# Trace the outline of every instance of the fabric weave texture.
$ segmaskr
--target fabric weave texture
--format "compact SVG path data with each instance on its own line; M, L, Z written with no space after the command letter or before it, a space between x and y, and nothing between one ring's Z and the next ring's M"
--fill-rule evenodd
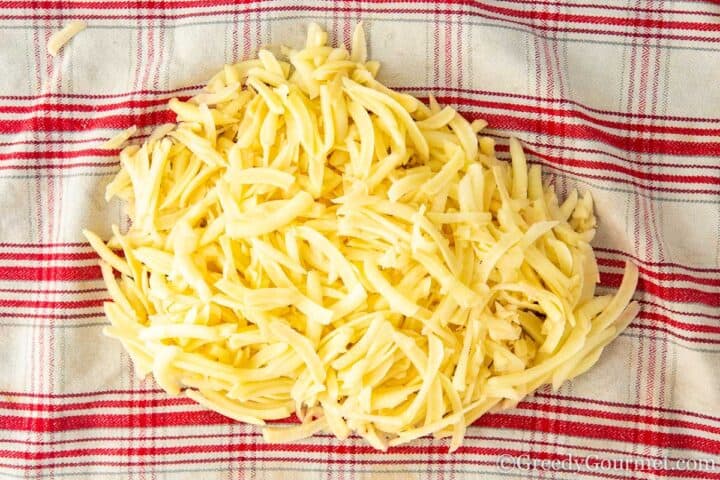
M0 206L0 479L309 479L720 478L720 6L710 2L670 0L596 1L557 0L339 1L19 1L0 1ZM618 287L625 260L636 262L642 275L635 297L643 308L637 319L603 354L595 368L555 392L545 386L513 409L486 415L468 430L464 447L448 455L447 442L425 438L382 454L355 437L341 442L326 434L290 445L266 445L257 430L206 410L184 397L169 397L150 380L137 378L119 342L102 337L104 289L95 254L80 234L83 227L109 236L111 224L124 222L121 205L103 201L104 187L118 169L116 153L100 148L104 140L134 123L139 128L132 141L141 141L156 126L175 119L165 103L171 98L193 96L222 64L252 57L261 45L302 44L308 22L315 21L328 30L333 41L349 45L354 25L364 21L371 58L381 61L380 81L423 98L430 92L472 119L487 119L501 157L507 158L507 136L521 138L531 163L542 163L545 177L564 195L573 188L592 192L600 227L594 243L601 272L601 293ZM49 35L76 18L89 24L54 58L46 53Z

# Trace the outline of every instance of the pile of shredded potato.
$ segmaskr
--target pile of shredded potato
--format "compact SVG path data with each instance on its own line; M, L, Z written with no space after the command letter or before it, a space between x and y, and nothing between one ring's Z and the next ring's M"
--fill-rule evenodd
M107 188L107 196L126 200L132 225L125 235L115 226L108 244L89 231L85 234L100 256L103 275L113 301L104 304L111 325L104 331L124 344L141 376L152 372L158 384L170 394L183 394L228 417L256 425L297 414L300 425L264 427L265 440L282 443L327 430L342 440L354 432L381 450L430 434L451 438L450 449L460 447L467 426L491 408L508 408L546 382L556 387L594 365L606 345L636 316L638 305L630 302L637 282L637 269L629 262L616 296L593 296L599 273L590 243L596 225L591 197L574 192L560 205L552 187L542 183L540 165L528 166L520 144L510 141L511 164L496 159L493 139L477 135L486 122L469 122L453 109L393 91L376 81L379 64L367 60L363 29L354 31L352 52L327 45L327 34L313 23L303 50L283 49L281 56L260 49L258 58L227 66L210 80L205 92L185 102L175 99L169 102L179 124L164 125L141 146L130 145L120 152L121 170Z

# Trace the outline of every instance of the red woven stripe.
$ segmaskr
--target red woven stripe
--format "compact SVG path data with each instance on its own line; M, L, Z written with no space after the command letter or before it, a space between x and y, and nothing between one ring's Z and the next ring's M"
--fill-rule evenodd
M13 260L46 261L69 260L80 260L97 259L98 257L94 251L72 252L4 252L0 251L0 260Z
M210 468L200 468L197 472L208 473L218 475L226 473L232 474L245 475L246 471L246 465L255 465L262 460L254 453L250 455L239 454L228 456L213 456L201 459L177 460L157 460L149 464L139 461L111 462L106 461L90 462L76 462L50 463L42 467L51 470L62 468L74 468L84 470L88 467L100 467L141 468L140 472L133 472L137 475L146 475L145 471L149 469L153 472L162 471L162 466L196 465L201 464L206 465ZM348 459L338 459L334 458L324 459L322 464L328 463L328 470L334 470L343 475L351 471L355 475L360 473L367 474L373 474L376 469L371 468L374 461L357 460L351 454ZM309 459L286 456L272 457L277 462L288 464L295 461L300 464L294 468L283 467L279 471L284 475L294 471L305 475L308 471L307 464L311 464L310 470L318 471L317 462ZM434 460L424 460L427 464L421 470L424 475L445 475L448 463L446 460ZM599 470L583 474L587 477L602 478L617 480L627 480L627 476L606 473ZM471 464L491 469L497 469L497 460L475 461ZM390 465L394 464L398 465L412 464L413 462L400 462L380 461L381 464ZM337 455L345 455L343 449L335 449L329 453ZM418 471L417 467L409 469L408 475L417 475ZM228 465L238 465L238 467L228 471ZM12 467L0 463L0 467ZM269 469L273 473L279 470ZM565 473L574 473L574 469ZM212 464L217 465L214 471ZM397 466L392 473L398 471Z
M633 423L641 423L646 425L685 428L692 430L702 431L712 434L720 434L720 427L711 426L698 422L692 422L676 418L670 419L657 416L641 415L635 413L631 414L619 412L614 412L589 408L588 407L582 408L534 402L523 402L518 405L518 409L569 415L580 416Z
M16 307L40 309L70 309L93 308L97 311L85 314L74 314L60 315L55 313L39 314L31 314L16 312L0 313L0 318L25 319L32 319L39 320L41 325L45 322L55 320L67 320L74 321L91 318L98 319L104 319L104 314L101 308L104 302L110 299L94 299L92 300L64 302L60 301L11 300L11 301L0 300L0 307ZM709 325L699 325L676 321L664 315L651 312L641 311L638 315L638 320L645 320L654 323L648 324L633 323L627 328L645 330L656 333L663 333L683 341L707 345L720 345L720 338L709 338L705 335L701 336L692 336L678 333L682 331L716 334L720 334L720 327ZM666 328L656 323L662 323L672 328ZM80 323L75 326L80 327L84 325Z
M667 336L669 336L687 342L708 345L720 345L720 339L716 339L708 338L704 336L700 337L692 337L678 333L670 329L655 325L648 325L638 324L634 322L627 328L631 330L635 329L657 333L659 332L667 335L657 335L649 336L647 337L660 343L667 342ZM637 317L643 319L647 319L651 318L641 313ZM720 353L720 350L713 349L713 353Z
M97 280L101 278L101 272L99 266L90 266L74 267L60 266L40 267L18 266L4 266L0 268L0 280L33 281L70 281Z
M624 402L601 400L557 393L553 393L548 390L534 392L534 396L540 398L545 398L563 401L570 401L581 402L585 404L592 404L607 408L608 407L616 408L633 409L639 411L646 411L659 412L663 414L671 416L676 415L683 415L690 416L714 422L720 422L720 416L714 416L680 409L660 407L653 405L640 405Z
M460 0L443 0L443 4L473 7L475 10L459 10L435 9L434 13L448 15L460 13L471 16L479 14L479 10L512 18L527 18L545 23L554 22L615 26L650 29L675 29L673 30L708 32L720 31L720 25L709 22L658 20L652 18L572 14L539 10L516 9L487 4L478 1ZM210 2L203 0L199 1L176 1L160 2L156 1L104 2L100 4L92 2L73 2L68 5L77 9L120 10L143 9L176 10L198 8L233 6L240 4L255 4L260 2L247 0ZM351 13L360 11L356 8L336 5L312 8L312 5L275 7L267 6L260 8L243 8L237 13L256 13L256 11L291 10L301 9L306 10L315 10L319 9ZM52 10L57 8L58 3L49 1L27 2L8 1L3 3L0 7L20 9L37 9ZM364 7L363 11L397 13L433 13L425 9L396 8L392 9L375 9ZM365 0L365 3L387 4L387 0ZM426 5L431 2L407 2L412 5L421 4ZM26 18L19 16L9 15L1 18ZM167 18L180 18L171 14ZM191 15L196 16L203 12L195 12ZM673 13L673 10L663 10L667 13ZM39 18L46 19L47 14ZM402 4L406 2L392 2Z
M645 258L641 258L628 252L601 246L595 246L593 251L608 253L625 257L631 260L635 263L662 268L667 268L682 269L687 271L707 273L716 273L720 274L720 268L706 267L697 267L688 265L684 265L673 262L659 261L655 261ZM625 264L622 260L617 260L615 265L620 268Z
M689 449L714 454L720 450L720 441L710 440L687 434L649 431L644 428L630 425L626 426L614 426L577 421L573 421L542 416L538 417L527 417L509 414L488 414L480 418L476 425L491 428L513 428L523 430L531 430L552 433L561 432L566 435L588 438L612 440L626 439L637 444L666 448Z
M4 409L33 412L56 413L90 409L111 408L122 409L159 407L184 406L194 405L195 402L186 397L170 397L166 396L161 398L151 398L132 400L99 400L59 404L32 402L16 402L0 401L0 409Z
M613 11L639 13L654 13L675 14L714 17L720 17L720 14L708 11L676 9L669 9L663 8L664 4L659 4L657 8L651 8L635 6L614 5L599 3L584 3L566 2L551 0L498 0L506 2L532 4L545 6L558 7L568 7L578 9L592 9Z
M720 319L720 315L714 315L710 314L700 311L687 311L685 312L668 308L668 306L660 304L656 302L650 301L646 299L637 300L642 304L647 305L658 308L670 313L681 315L686 315L692 317L704 318L713 319Z
M62 8L56 2L47 0L33 1L26 1L8 0L1 3L0 8L15 9L27 9L42 8L46 10L52 10L60 8L116 10L133 9L140 8L162 10L167 9L180 10L184 8L208 7L216 5L233 5L241 3L262 3L262 0L218 1L199 0L193 1L159 1L155 0L137 1L110 1L104 2L100 5L96 2L77 0L67 1ZM641 13L661 13L716 17L720 15L709 11L663 8L664 5L660 5L656 8L644 8L636 6L608 5L600 3L582 3L536 0L500 0L514 4L532 4L555 7L562 6L578 9L585 8L613 11ZM440 3L451 5L476 6L480 3L470 0L444 0ZM423 3L413 0L397 0L391 3L404 4L414 4ZM364 0L364 3L388 3L387 0Z
M595 156L603 158L607 158L621 162L624 164L631 165L639 169L652 169L652 167L669 168L680 168L686 170L692 169L713 170L720 170L720 165L715 165L707 163L689 163L685 162L681 163L663 161L659 162L634 159L635 155L631 156L621 156L608 151L604 151L599 149L578 147L571 145L563 145L560 147L550 142L535 141L524 137L522 140L525 146L525 150L535 152L535 155L540 155L536 147L557 151L567 154L574 152L588 156ZM507 152L508 150L506 143L509 137L499 135L489 132L483 132L488 136L504 143L496 146L496 150L502 152ZM691 160L692 156L686 159Z
M683 415L720 423L720 416L712 416L686 410L660 407L651 405L634 404L621 402L600 400L550 392L545 390L534 392L533 397L552 399L562 401L574 401L598 405L604 407L630 409L640 412L651 411L674 415ZM75 398L89 398L115 395L119 396L128 395L149 395L162 396L166 395L164 391L158 388L144 388L140 387L135 389L103 389L82 392L62 393L57 393L10 391L0 391L0 395L7 397L21 397L39 399L50 399L61 400Z
M103 303L109 299L74 300L64 301L36 300L28 300L6 299L0 298L0 307L12 307L35 308L68 309L91 308L95 308L102 307Z
M670 273L648 268L639 264L638 268L641 274L658 280L671 281L684 281L696 283L700 285L715 286L720 286L720 278L716 277L702 277L686 274L674 272ZM596 262L600 265L618 268L622 268L625 262L614 259L598 257Z
M101 274L98 266L80 266L76 267L62 266L36 267L22 266L5 266L0 268L0 280L70 281L89 280L101 280ZM642 276L639 283L639 289L666 300L678 302L698 302L713 306L720 306L720 299L717 293L686 287L662 287ZM601 273L601 282L602 286L617 287L620 283L622 275L613 273Z
M92 293L107 292L106 288L88 288L66 289L55 289L49 288L35 289L19 288L15 289L11 288L0 288L0 292L7 293L29 293L45 295L54 295L58 294L75 295L87 293Z
M619 421L640 423L651 425L685 428L713 434L720 434L720 422L720 418L715 419L719 425L715 426L697 422L674 418L670 419L655 415L635 413L614 412L589 406L583 408L534 402L521 402L517 408L521 410L537 411ZM158 398L143 398L135 400L118 399L114 400L100 400L58 404L47 403L7 402L0 402L0 409L5 409L31 412L56 413L73 412L79 410L115 408L127 410L132 408L143 409L194 405L194 402L186 397L169 397L165 396ZM134 416L155 415L156 411L129 415ZM177 415L195 414L196 412L179 411ZM123 415L119 414L97 414L101 417L105 415Z
M43 281L66 281L97 280L101 279L101 273L98 266L80 266L76 267L64 266L35 267L23 266L5 266L0 268L0 280ZM650 280L644 276L641 276L638 287L639 291L644 291L664 300L683 303L701 303L715 307L720 306L720 295L716 292L707 291L695 288L683 287L673 287L663 286ZM618 287L623 275L614 273L601 273L601 285L611 287Z
M702 412L703 403L692 402L694 413L670 407L682 405L672 383L680 376L696 391L715 387L715 377L700 385L720 344L720 268L711 260L716 238L711 230L719 218L711 211L720 196L720 164L711 160L720 154L720 118L708 105L694 108L706 93L687 88L678 96L683 75L715 71L720 13L698 2L675 14L676 3L640 1L614 5L542 0L453 0L434 2L242 2L227 0L67 2L0 0L0 20L28 43L21 53L27 57L28 90L0 95L0 180L12 186L0 203L12 206L12 219L27 215L17 230L44 244L0 244L0 321L10 335L10 355L23 357L6 388L26 391L0 393L1 429L0 470L18 477L92 476L96 470L117 471L150 480L174 470L207 469L197 477L235 478L292 476L292 467L343 480L375 470L404 472L395 476L452 480L462 472L498 471L498 456L530 454L534 460L560 460L570 451L598 452L598 458L715 457L720 450L720 418ZM529 162L542 164L559 189L566 192L576 180L607 193L608 206L629 234L611 245L630 245L629 252L597 248L603 291L610 293L619 284L625 258L637 262L642 279L635 296L643 307L624 339L604 354L615 356L631 342L629 392L616 391L618 398L637 398L634 404L593 400L592 387L577 383L577 397L541 392L518 408L486 416L468 434L468 447L448 456L445 442L419 441L397 450L399 461L363 447L336 441L329 436L288 446L261 446L258 431L208 412L184 412L198 408L186 398L172 398L132 376L129 356L122 355L122 377L112 384L144 386L107 392L105 378L84 382L65 360L71 355L91 353L72 350L98 330L86 327L106 322L100 308L105 295L97 267L82 267L96 258L87 244L49 244L78 230L75 222L64 224L66 216L76 216L77 184L103 186L101 177L117 168L116 152L100 150L101 130L160 124L175 117L163 104L172 95L186 95L199 87L168 91L167 67L187 45L184 41L166 42L167 32L197 37L210 28L224 36L224 60L250 55L258 45L277 41L271 18L303 23L310 17L322 17L347 44L355 21L365 18L372 38L403 42L405 25L421 56L411 61L434 66L427 75L407 64L415 83L438 85L423 89L444 94L439 100L488 120L498 141L498 158L508 158L505 136L516 135L526 141ZM67 94L84 89L106 91L106 85L76 81L87 44L79 36L59 58L49 59L44 48L49 34L71 19L87 14L91 28L85 40L127 19L117 32L131 40L122 64L128 67L132 92L113 94ZM505 87L515 92L488 92L477 89L492 72L470 52L480 41L483 49L503 40L507 33L524 45L504 44L501 49L515 68L528 68ZM529 476L629 478L672 477L720 478L720 472L636 471L631 465L628 471L584 472L507 472L510 478ZM675 202L684 200L702 225L708 252L683 251L682 233L671 229L680 214ZM587 91L581 69L593 71L603 67L584 63L607 53L608 68L621 72L602 93ZM200 425L207 437L178 435ZM67 286L48 282L65 279Z
M118 164L116 160L109 162L79 162L56 164L50 164L46 163L29 165L0 165L0 170L19 170L26 171L24 170L43 171L67 171L76 168L98 167L98 169L103 168L112 168L117 169Z
M608 425L543 417L528 417L504 413L485 414L475 425L494 428L510 428L549 432L561 431L568 435L590 438L605 439L632 438L637 443L664 448L686 448L709 453L720 451L720 441L707 439L683 433L657 432L650 432L640 427L630 425L626 426ZM130 428L148 420L155 427L230 424L232 420L210 411L205 411L174 413L154 411L132 415L128 414L107 414L46 417L29 417L10 415L0 415L0 428L22 431L47 432L56 432L92 428ZM277 445L258 444L253 448L261 449L265 448L276 449ZM309 445L298 446L306 452ZM365 446L370 452L372 447Z
M174 435L152 434L132 437L118 436L86 437L74 439L57 439L49 441L37 441L22 439L16 439L5 441L9 443L31 446L49 446L68 445L87 442L99 444L104 442L115 443L132 440L146 442L181 440L185 444L198 440L213 440L217 442L223 441L226 443L239 442L243 445L249 440L261 437L260 433L251 431L227 434L222 433ZM464 437L468 440L482 440L489 445L504 445L520 443L525 453L526 441L509 438L474 434L475 429L469 429ZM586 456L603 454L603 458L610 458L614 456L618 458L627 458L627 451L611 448L597 448L584 445L580 448ZM562 448L560 449L576 448L574 444L537 440L532 443L537 446L548 447L552 449ZM662 461L665 457L634 452L632 457L641 460L658 460ZM459 457L465 453L464 448L460 448L453 456ZM333 438L329 435L320 433L315 436L321 438ZM677 461L678 458L668 457L668 461ZM507 446L507 451L518 451ZM524 453L515 453L516 457ZM473 460L464 458L465 462ZM488 448L496 449L501 447L489 447ZM416 452L411 450L410 455ZM585 452L594 452L589 455ZM476 447L483 450L483 447Z
M439 102L457 105L468 105L503 111L547 115L576 120L582 120L600 126L613 129L646 134L652 133L703 136L720 136L720 126L708 128L666 125L654 123L637 123L638 118L646 120L697 121L697 119L662 117L655 115L637 115L593 109L577 104L580 110L537 106L529 103L521 104L493 100L475 99L453 95L436 96ZM16 114L27 113L35 114L30 119L24 120L2 120L11 125L33 119L38 112L88 113L107 112L120 109L142 109L164 106L171 97L167 97L161 92L150 92L152 98L144 100L128 100L106 104L50 103L46 102L28 105L0 105L0 113ZM486 92L463 89L450 89L443 87L425 87L427 91L445 91L452 90L467 94L481 94L489 96L500 96L495 92ZM531 97L523 96L526 100L550 102L559 100L548 97ZM607 120L591 113L616 116L627 121ZM398 90L417 90L422 87L405 87ZM188 96L176 96L182 100L188 100ZM720 120L713 121L714 124L720 124ZM511 97L520 98L520 96L512 95Z
M428 86L394 86L395 91L420 93L418 97L427 103L427 97L421 96L427 92L446 92L451 93L450 97L466 98L465 95L472 95L521 100L542 103L549 103L572 108L578 108L588 112L625 119L670 121L675 122L708 123L720 124L720 117L693 117L685 116L652 114L595 108L574 99L558 97L522 94L511 92L484 90L464 87L462 88L439 84ZM189 95L175 95L180 93L196 91L204 87L204 83L173 89L141 89L112 94L107 94L67 92L45 92L35 95L0 95L0 100L31 102L41 101L49 105L56 105L43 100L55 98L61 99L104 100L124 98L131 98L130 102L134 101L143 102L137 97L150 96L146 101L150 102L155 99L162 103L174 97L181 99L188 99ZM95 102L98 110L103 110L106 105ZM116 102L117 108L122 108L127 102Z
M171 97L155 97L147 100L133 99L125 101L106 104L78 103L52 103L46 102L27 105L18 105L0 104L0 113L18 114L27 113L36 114L42 112L68 112L91 113L121 109L127 109L150 108L165 105ZM36 98L48 98L44 95Z
M552 33L573 33L587 35L631 37L642 39L692 41L719 43L720 39L709 35L696 35L668 34L654 30L650 32L636 31L640 24L631 23L626 25L618 24L616 26L635 27L634 31L593 28L562 27L548 24L547 20L537 17L548 17L556 14L534 10L530 11L516 10L482 5L483 11L460 9L434 8L435 9L398 7L394 8L374 8L366 7L361 10L355 7L344 7L337 4L329 4L325 6L301 5L268 6L207 11L201 10L190 13L136 14L132 15L122 14L107 15L99 14L83 14L81 18L89 20L153 20L168 19L173 20L214 16L221 17L240 13L248 15L275 12L326 12L350 14L368 13L383 14L399 14L436 15L473 17L502 22L527 28L533 31L540 31ZM67 17L62 14L38 13L40 14L8 14L0 15L0 20L62 20ZM679 31L689 29L704 33L711 33L716 28L712 23L698 22L673 22ZM593 18L604 18L602 17L588 17L587 21L579 24L584 25L594 25ZM521 21L522 18L528 18L528 21Z
M131 125L135 125L139 128L147 127L169 122L174 122L176 117L171 110L162 110L153 112L146 112L142 115L118 114L92 118L60 118L43 116L20 120L0 120L0 130L4 133L17 133L29 131L42 132L78 132L93 129L124 129Z
M576 177L606 180L612 180L622 183L629 184L642 190L678 193L690 193L704 195L720 195L720 190L692 189L656 186L655 182L666 182L671 185L680 184L701 184L720 185L720 178L708 175L681 175L656 173L633 169L607 162L578 160L567 157L559 157L539 152L531 148L525 148L526 152L546 161L548 166L564 173L570 173ZM68 170L73 168L94 167L117 167L117 149L112 150L98 149L84 149L75 151L60 151L12 152L5 154L0 153L0 162L7 162L17 160L67 159L102 156L112 160L108 162L34 163L25 163L6 165L0 164L0 170ZM605 175L598 175L588 174L583 171L570 171L557 165L578 167L588 170L597 170L605 172L613 172L632 177L639 180L627 180L622 177L618 179ZM501 152L507 151L507 147L500 145L497 150Z
M93 250L87 242L29 242L0 242L0 248L31 248L35 249L46 248L69 247L83 247L88 250Z
M46 325L53 322L55 320L74 320L96 318L104 318L103 312L93 313L82 313L62 314L54 313L32 314L16 312L0 312L0 318L25 319L34 319L43 321L41 322L37 322Z
M662 134L694 135L701 136L706 135L710 136L720 134L720 126L715 128L700 128L673 126L650 123L642 123L625 121L625 122L607 120L602 118L596 117L579 110L572 110L535 106L528 104L519 104L504 102L475 99L453 96L439 96L438 102L461 105L470 105L503 111L510 111L540 115L546 115L578 120L583 120L603 127L645 134L655 133Z
M645 308L639 313L639 318L651 321L661 322L667 325L684 330L694 332L710 333L715 334L720 334L720 325L712 325L692 324L673 319L669 316L660 313L647 311Z
M663 154L685 156L695 155L700 156L709 156L720 155L720 142L715 141L699 142L683 140L656 138L639 138L614 134L589 125L571 125L551 120L539 120L530 118L490 112L484 112L480 114L473 112L466 115L473 119L478 118L483 118L489 122L493 129L502 129L525 132L529 132L543 135L574 138L594 141L606 144L629 152ZM469 100L464 103L471 104L477 103Z
M91 156L96 157L117 157L118 149L90 148L91 149L71 150L30 151L23 151L0 153L0 161L17 160L59 159L68 159ZM50 166L55 166L59 168L63 168L67 165L63 161L63 165L50 164ZM98 142L100 145L102 142Z
M720 307L720 295L716 292L710 292L698 289L683 287L667 287L651 281L641 276L638 282L638 292L648 293L660 299L672 302L683 303L701 303L713 307ZM601 273L601 285L616 288L620 283L622 279L622 274L605 273Z
M42 460L90 456L129 456L172 455L179 456L177 461L169 460L166 464L183 463L182 455L208 453L229 453L246 451L261 452L267 451L292 453L300 451L314 453L338 453L358 455L372 454L368 449L358 446L343 448L328 445L288 444L275 447L261 444L251 445L237 441L245 439L246 435L241 435L234 442L197 445L181 445L169 447L133 447L124 449L120 448L79 448L46 452L33 452L0 450L0 456L11 459ZM517 457L526 454L526 450L513 448L488 446L480 447L470 447L464 446L455 453L457 462L466 465L492 465L491 462L466 457L465 455L488 456L510 455ZM390 464L407 465L417 464L418 460L417 455L430 454L443 455L447 453L447 446L430 446L422 449L403 447L390 448L391 453L400 452L411 457L407 459L356 459L357 465L386 465ZM720 473L710 473L702 471L690 472L680 472L670 469L643 468L639 465L628 465L631 470L665 476L674 476L679 475L685 478L720 478ZM559 461L572 459L566 455L540 451L533 453L532 458L538 460ZM602 458L589 458L586 464L599 470ZM443 465L445 460L423 459L423 463L434 465ZM273 455L273 459L297 462L297 459ZM606 474L606 478L625 478L617 475ZM118 466L118 462L102 462L103 464ZM341 462L344 460L330 459L330 463ZM313 462L311 458L299 463ZM56 467L65 464L51 464ZM47 463L41 466L47 468ZM575 456L575 460L582 460Z

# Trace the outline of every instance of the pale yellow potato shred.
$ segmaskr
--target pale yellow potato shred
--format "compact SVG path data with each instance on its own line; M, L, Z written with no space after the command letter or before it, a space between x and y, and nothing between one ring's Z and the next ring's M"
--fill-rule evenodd
M356 433L380 450L431 434L450 438L450 449L459 448L468 425L493 408L509 408L543 384L557 386L592 367L602 351L639 312L632 299L639 273L629 262L617 294L594 297L599 274L590 244L596 227L591 196L574 192L561 204L552 186L543 184L539 165L528 166L519 141L510 139L511 162L497 160L491 137L478 136L487 123L467 120L453 109L390 90L375 79L379 64L369 61L361 27L353 34L352 52L327 45L327 33L312 24L302 50L283 49L282 59L263 49L257 59L224 66L201 94L188 101L172 100L169 107L178 114L178 125L162 125L143 145L126 147L120 154L121 168L106 194L125 200L132 225L125 234L115 227L108 243L88 231L87 238L100 255L103 274L112 300L104 305L111 324L104 333L123 342L141 376L151 373L170 395L186 395L210 409L243 422L262 425L266 441L294 441L324 430L342 439ZM294 412L302 422L297 426L267 426L265 421L286 418Z

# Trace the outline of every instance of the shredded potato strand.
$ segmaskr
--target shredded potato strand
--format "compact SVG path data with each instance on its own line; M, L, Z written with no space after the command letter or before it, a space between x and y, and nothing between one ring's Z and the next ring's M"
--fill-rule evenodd
M637 282L637 268L629 262L617 295L594 297L599 272L590 245L596 226L591 196L575 192L561 205L552 186L543 186L539 166L528 166L520 141L510 139L510 163L496 159L493 139L478 136L486 122L466 120L450 106L441 106L432 97L429 107L376 81L378 63L369 61L361 27L353 34L352 51L328 46L326 32L312 24L303 50L287 50L288 62L263 49L258 59L227 66L211 80L205 92L186 102L170 101L179 123L161 126L141 148L132 145L121 151L121 169L106 191L126 202L132 225L124 235L116 228L107 244L90 231L85 234L102 259L102 269L112 300L104 305L111 324L105 334L122 341L142 375L152 372L160 386L173 395L183 394L231 418L258 425L296 413L303 423L294 427L264 426L264 438L272 443L301 439L323 430L344 438L355 432L380 450L429 434L450 438L451 451L461 446L466 427L489 409L512 406L545 382L556 387L595 364L603 348L638 314L637 304L631 301ZM109 144L117 147L133 133L129 129Z
M52 34L47 44L47 50L50 55L56 56L66 43L68 43L72 37L76 35L87 27L86 23L82 21L71 21L60 30Z

